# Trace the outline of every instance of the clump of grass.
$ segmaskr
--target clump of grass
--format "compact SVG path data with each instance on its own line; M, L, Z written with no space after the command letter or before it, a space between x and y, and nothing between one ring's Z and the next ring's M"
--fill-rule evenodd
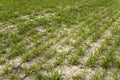
M55 71L51 73L51 74L47 76L48 80L63 80L61 72Z
M5 62L5 60L1 58L0 60L0 64L4 64Z
M45 80L47 76L42 74L42 73L37 72L33 75L35 75L35 80Z
M25 53L25 45L27 44L24 43L22 43L18 45L12 45L10 52L11 53L7 55L7 58L10 59L15 57L21 54Z
M78 50L78 54L77 52L78 56L82 56L86 53L85 52L82 48L83 47L79 47Z
M10 74L8 73L12 72L12 68L15 66L11 64L9 64L5 65L5 67L3 69L3 74Z
M35 79L38 80L63 80L61 72L55 71L53 72L51 72L51 73L47 75L37 72L35 74Z
M0 46L0 55L7 53L6 52L6 50L4 46L2 46L4 47Z
M93 55L91 55L90 58L88 58L86 65L90 67L95 67L96 66L97 56Z
M85 80L85 72L81 72L76 75L71 78L74 80Z
M61 53L60 57L56 60L54 64L57 66L58 65L62 64L63 60L64 62L65 57L65 53Z
M9 80L20 80L20 77L19 76L14 74L13 76L13 74L9 76Z
M79 57L76 55L72 55L69 61L69 64L74 65L78 65L79 63Z
M104 80L106 75L104 74L106 73L99 72L97 73L96 74L92 76L92 80Z
M27 62L31 60L32 57L33 59L33 54L31 53L27 54L23 54L21 57L23 62Z
M117 68L120 68L120 57L119 57L115 59L115 64Z
M66 40L65 38L64 44L68 44L67 45L70 43L70 39L68 37Z
M102 63L101 66L105 68L109 68L114 59L113 55L114 56L113 54L115 53L111 52L107 54L105 58L104 58Z
M50 59L51 57L52 59L53 55L57 53L55 49L54 51L50 50L52 51L47 52L44 54L46 58Z

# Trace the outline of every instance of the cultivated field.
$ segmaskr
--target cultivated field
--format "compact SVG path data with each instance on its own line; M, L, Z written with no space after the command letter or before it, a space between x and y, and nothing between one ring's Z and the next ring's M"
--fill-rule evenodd
M120 80L120 0L0 0L0 80Z

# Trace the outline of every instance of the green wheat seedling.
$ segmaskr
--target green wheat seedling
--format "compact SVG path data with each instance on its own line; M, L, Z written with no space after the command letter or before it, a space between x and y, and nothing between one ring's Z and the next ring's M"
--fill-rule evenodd
M108 54L105 58L105 60L104 58L101 66L105 68L108 68L110 65L113 66L109 63L112 63L114 59L113 55L114 56L113 54L115 53L111 52L109 53Z
M5 63L5 59L0 58L2 59L0 59L0 64L4 64Z
M61 54L57 60L56 60L54 64L55 66L60 65L61 65L64 60L66 55L64 54L66 53L61 53Z
M99 72L92 76L92 80L98 80L105 79L106 73L103 73L104 71L100 72Z
M3 74L8 74L12 72L12 68L15 66L11 64L8 64L4 66L6 67L3 68Z
M80 80L78 79L82 80L85 79L86 74L85 76L85 74L87 73L83 72L79 72L77 75L73 76L73 80Z
M9 76L9 79L12 80L20 80L20 77L17 75L13 75L13 74Z
M62 76L61 72L55 71L56 72L52 72L49 76L48 74L47 79L52 80L62 80L63 79Z
M115 58L115 64L117 68L120 68L120 58L119 56L116 60Z
M79 63L79 57L76 55L71 55L71 57L69 61L69 64L74 65L78 65Z

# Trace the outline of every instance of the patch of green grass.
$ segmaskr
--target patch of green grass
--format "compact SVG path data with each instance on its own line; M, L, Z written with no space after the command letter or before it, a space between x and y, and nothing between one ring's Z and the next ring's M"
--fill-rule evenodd
M5 60L1 58L0 60L0 64L4 64L5 62Z
M76 55L71 55L71 57L69 61L69 64L74 65L78 65L80 61L79 62L79 57Z
M78 73L77 75L73 76L73 80L84 80L86 75L85 74L87 73L83 72Z
M65 53L61 53L61 54L57 60L56 60L54 64L57 66L57 65L61 65L65 58Z

